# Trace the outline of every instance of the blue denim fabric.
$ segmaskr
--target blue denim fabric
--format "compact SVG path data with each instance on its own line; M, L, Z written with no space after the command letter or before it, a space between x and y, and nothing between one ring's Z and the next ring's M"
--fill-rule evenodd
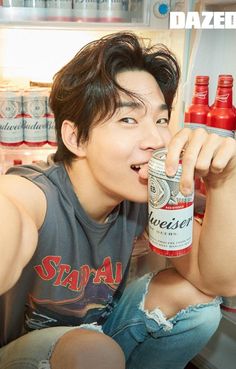
M221 298L215 298L212 302L190 306L180 311L172 318L166 319L163 313L157 308L150 312L144 311L144 302L151 275L146 275L133 282L127 287L118 303L102 327L90 324L79 326L84 328L101 330L106 334L112 337L122 348L126 358L126 369L183 369L186 365L206 344L219 325L221 317L220 308ZM59 338L67 332L78 327L54 327L31 332L0 349L0 369L50 369L49 359L54 346Z
M143 309L145 293L147 292L150 276L146 275L140 279L139 283L135 282L128 286L119 303L104 325L103 328L104 333L111 336L122 348L125 354L127 363L127 369L183 369L186 365L206 344L218 327L221 317L220 306L221 298L217 297L212 302L190 306L178 312L175 316L170 319L166 319L163 313L157 308L151 312L147 312Z

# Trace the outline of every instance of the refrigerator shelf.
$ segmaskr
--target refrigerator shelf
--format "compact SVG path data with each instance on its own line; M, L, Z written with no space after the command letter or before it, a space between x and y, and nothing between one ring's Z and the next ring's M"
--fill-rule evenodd
M148 3L148 0L144 0L144 5L135 11L129 9L111 10L81 9L45 8L19 7L0 7L0 26L5 27L6 25L23 26L33 26L54 27L65 28L85 27L92 24L96 27L107 26L119 26L121 27L148 26L149 16L149 12L147 7Z
M16 147L12 147L0 145L0 175L6 172L8 168L12 166L24 164L29 165L34 163L38 161L47 161L47 157L52 154L56 151L56 147L51 146L47 144L43 146L37 147L30 147L24 144Z
M47 143L41 146L37 146L37 144L34 146L30 146L24 143L18 146L17 145L13 146L15 145L2 145L0 142L0 150L5 152L5 153L9 152L13 153L14 151L19 152L31 151L35 151L44 150L42 151L49 150L55 150L55 147L48 144Z

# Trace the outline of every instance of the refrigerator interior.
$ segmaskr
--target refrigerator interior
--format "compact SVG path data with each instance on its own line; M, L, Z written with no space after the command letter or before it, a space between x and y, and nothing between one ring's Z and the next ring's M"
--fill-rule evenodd
M232 74L234 78L233 92L234 100L234 104L236 104L236 66L235 61L236 49L236 45L235 41L236 37L236 29L220 29L192 29L189 35L189 50L186 69L185 79L183 82L183 101L184 105L183 110L190 104L194 87L194 79L196 75L209 75L209 104L211 105L214 101L217 85L217 79L220 74ZM205 11L214 12L224 12L228 11L232 12L236 11L236 0L203 0L201 1L195 1L192 10L201 12Z
M30 81L46 83L51 83L54 73L66 63L87 43L108 33L117 32L112 26L106 27L94 26L90 28L77 26L69 27L65 26L55 27L48 24L40 25L36 22L29 27L25 24L20 25L0 25L0 85L7 83L23 87L29 86ZM236 65L235 61L236 49L236 30L203 30L193 31L185 30L153 29L137 27L132 28L127 26L126 30L131 30L139 35L150 39L152 43L163 43L176 53L182 70L182 78L172 114L171 127L174 133L183 123L183 116L186 106L190 103L193 89L194 77L198 74L206 74L210 76L210 90L209 99L212 104L215 94L218 75L229 73L236 77ZM225 314L218 331L200 355L194 359L199 368L220 369L235 369L236 355L236 321L235 314ZM49 146L30 148L23 145L15 148L0 147L0 173L5 171L16 160L21 160L27 164L34 160L45 159L49 153L53 152L55 148ZM205 10L217 9L222 10L222 4L232 11L232 1L208 1ZM234 87L234 103L236 106L236 81ZM196 3L200 10L201 2L197 1Z
M16 86L22 88L28 87L31 82L45 84L51 84L54 74L74 56L84 45L93 40L101 37L107 34L116 32L118 30L111 28L101 29L96 27L91 30L87 29L61 28L39 27L35 25L35 27L0 27L0 85ZM134 30L137 35L147 38L147 42L156 43L162 43L166 45L175 52L182 68L183 65L185 46L185 30L175 30L171 31L166 29L155 30L147 29L136 29ZM28 159L36 160L39 158L45 159L49 153L53 152L56 149L46 145L38 149L36 148L29 148L24 145L14 148L10 148L6 146L0 148L1 165L0 169L3 173L13 162L13 157L17 159L22 159L22 162L28 164ZM172 115L172 127L173 131L177 130L179 126L179 121L181 93L181 84L179 91L174 107Z
M194 86L194 80L196 75L209 75L209 104L212 105L214 101L216 93L218 77L221 74L230 74L234 77L233 94L233 104L236 105L236 65L235 61L236 51L236 29L196 29L191 31L189 38L189 56L186 69L185 80L183 80L183 105L180 114L182 120L186 108L191 102ZM235 369L236 357L236 313L230 312L226 312L222 310L223 317L218 330L204 349L193 361L199 369ZM231 0L227 1L209 0L197 2L194 10L203 11L236 11L236 1Z

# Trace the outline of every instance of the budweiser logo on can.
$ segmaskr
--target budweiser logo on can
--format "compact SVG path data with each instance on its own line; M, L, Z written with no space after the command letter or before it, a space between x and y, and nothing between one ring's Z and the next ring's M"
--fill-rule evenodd
M161 149L155 151L149 163L149 178L148 182L149 200L149 243L152 250L167 257L175 257L183 255L187 253L191 250L192 242L193 210L193 194L185 196L179 191L179 184L182 171L182 165L180 161L176 174L172 177L168 177L165 173L165 162L167 151L166 149Z

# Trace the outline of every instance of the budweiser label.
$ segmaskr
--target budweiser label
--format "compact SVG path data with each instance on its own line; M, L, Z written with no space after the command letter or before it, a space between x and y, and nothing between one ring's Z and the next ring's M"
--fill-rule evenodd
M37 146L38 145L44 145L47 141L47 128L46 105L46 93L43 89L39 90L32 88L24 92L23 100L24 122L23 126L24 128L24 139L25 143Z
M204 90L206 91L199 91L194 93L194 97L201 100L201 99L204 100L207 98L208 90Z
M190 251L192 243L193 209L193 194L185 196L179 191L179 184L182 171L182 166L180 161L175 177L168 177L165 173L165 162L167 150L165 149L155 151L149 163L149 177L148 181L149 201L149 243L152 250L167 257L174 257L184 255Z
M55 122L54 115L50 107L49 103L49 99L48 95L46 101L47 119L47 140L50 145L55 146L57 145L56 133L55 126Z
M222 103L227 103L228 101L228 99L230 95L229 93L227 94L223 94L219 95L219 93L216 97L216 100Z
M23 127L22 104L22 99L20 91L0 91L0 140L1 144L6 145L19 145L23 143Z

